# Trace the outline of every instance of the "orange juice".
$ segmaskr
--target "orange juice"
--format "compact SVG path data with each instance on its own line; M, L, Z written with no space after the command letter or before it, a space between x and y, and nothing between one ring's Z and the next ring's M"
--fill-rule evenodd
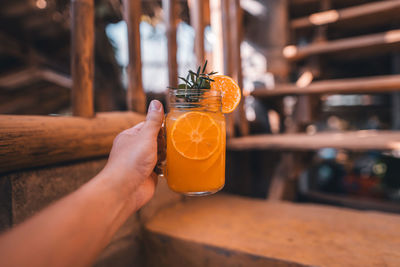
M220 107L220 98L206 97L202 97L201 100L197 99L193 102L175 103L170 104L171 108L166 118L167 160L165 174L170 188L174 191L188 195L203 195L215 193L224 187L225 180L225 149L226 145L225 128L225 119Z

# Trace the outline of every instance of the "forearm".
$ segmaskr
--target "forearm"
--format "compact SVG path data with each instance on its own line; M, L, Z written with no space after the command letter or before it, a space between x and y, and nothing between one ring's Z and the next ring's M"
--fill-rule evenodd
M0 237L0 266L86 266L92 262L96 256L107 244L118 229L132 213L136 208L136 201L133 194L129 195L129 191L121 182L110 177L104 177L100 174L78 190L65 198L57 202L8 233Z

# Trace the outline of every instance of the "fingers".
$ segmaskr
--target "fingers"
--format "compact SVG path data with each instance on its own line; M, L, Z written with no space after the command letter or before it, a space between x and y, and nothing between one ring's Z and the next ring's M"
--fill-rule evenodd
M145 122L144 123L142 130L143 131L147 134L151 136L152 138L156 138L162 124L164 116L164 113L162 105L158 100L154 100L150 103L149 107Z

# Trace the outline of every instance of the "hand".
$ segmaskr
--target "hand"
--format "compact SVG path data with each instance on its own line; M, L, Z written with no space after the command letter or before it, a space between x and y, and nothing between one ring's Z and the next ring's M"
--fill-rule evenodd
M153 100L150 104L147 116L145 121L140 123L133 127L122 132L115 138L111 152L106 166L102 172L108 179L112 179L130 193L135 200L136 209L138 209L146 203L153 196L157 180L157 176L153 171L157 161L157 136L163 121L164 114L162 105L158 100Z

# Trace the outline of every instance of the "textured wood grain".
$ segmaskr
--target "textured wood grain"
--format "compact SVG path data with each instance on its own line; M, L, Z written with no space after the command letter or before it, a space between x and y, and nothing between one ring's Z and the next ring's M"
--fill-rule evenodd
M309 45L295 47L297 46L286 47L283 51L284 57L290 60L300 60L310 56L322 54L328 54L341 52L348 51L353 51L361 49L366 50L373 52L376 52L383 49L399 49L400 45L400 30L393 30L375 34L370 34L362 36L357 37L353 37L318 43L314 43Z
M349 209L331 207L320 205L273 202L219 194L211 197L189 200L162 210L145 225L149 236L162 242L152 242L149 246L153 260L161 266L175 266L168 264L180 261L186 266L221 266L235 258L244 266L296 266L301 263L307 266L400 266L400 234L398 230L400 223L400 216L376 212L362 212ZM244 252L251 256L242 262ZM192 248L189 255L187 245ZM226 261L220 261L223 255ZM276 260L275 265L271 260Z
M94 118L63 117L47 116L0 116L0 172L30 167L41 166L68 161L107 155L112 145L113 140L116 135L123 130L131 127L144 119L144 116L130 112L114 112L112 113L100 113Z
M391 0L389 1L379 1L356 6L345 8L338 10L334 10L334 9L318 13L315 13L309 16L295 19L290 22L291 28L296 29L315 26L316 25L324 25L351 20L357 19L361 21L365 20L369 16L376 15L372 18L378 21L386 16L400 12L400 2L396 0Z
M232 40L232 36L231 32L232 30L231 19L230 8L231 0L221 0L221 4L222 34L223 56L223 68L224 66L223 73L224 75L233 76L234 72L233 67L233 55ZM226 114L226 136L229 138L234 136L235 132L234 133L235 127L235 121L234 114Z
M277 96L305 94L344 94L367 93L376 93L387 92L400 91L400 75L388 75L386 76L381 76L346 79L340 79L320 81L313 82L309 85L304 87L299 87L293 84L284 84L278 85L272 90L258 90L251 92L254 97L265 98Z
M243 11L240 6L240 0L232 0L230 4L229 13L230 11L231 31L232 55L232 59L233 77L237 82L239 86L242 90L241 91L242 98L240 103L236 111L238 124L241 136L249 135L249 126L245 114L244 106L243 87L242 61L241 56L241 47L243 28Z
M94 77L94 0L71 0L71 70L73 83L72 90L72 101L73 113L75 116L88 117L93 117L94 115L93 83Z
M168 78L169 86L173 87L177 87L178 81L178 76L177 53L177 39L176 35L177 27L177 0L162 0L162 5L164 13L164 19L166 26L167 43L168 67Z
M301 134L285 134L273 135L269 134L261 135L256 135L238 138L233 138L227 141L227 147L232 150L260 149L281 150L286 150L290 151L299 150L312 150L324 148L333 148L357 150L389 150L400 149L400 131L386 131L360 130L360 131L336 133L320 133L313 135Z
M196 58L196 62L198 66L203 65L205 61L204 40L204 29L205 25L204 16L204 8L205 4L204 1L200 0L191 0L189 8L190 8L190 20L191 24L195 31L194 51L195 51Z
M128 34L129 65L127 70L128 78L128 86L126 98L127 104L129 110L144 113L146 112L146 105L145 107L146 99L145 94L143 90L142 79L142 73L140 39L140 33L139 28L141 12L141 1L123 0L124 14L124 18L127 24Z

